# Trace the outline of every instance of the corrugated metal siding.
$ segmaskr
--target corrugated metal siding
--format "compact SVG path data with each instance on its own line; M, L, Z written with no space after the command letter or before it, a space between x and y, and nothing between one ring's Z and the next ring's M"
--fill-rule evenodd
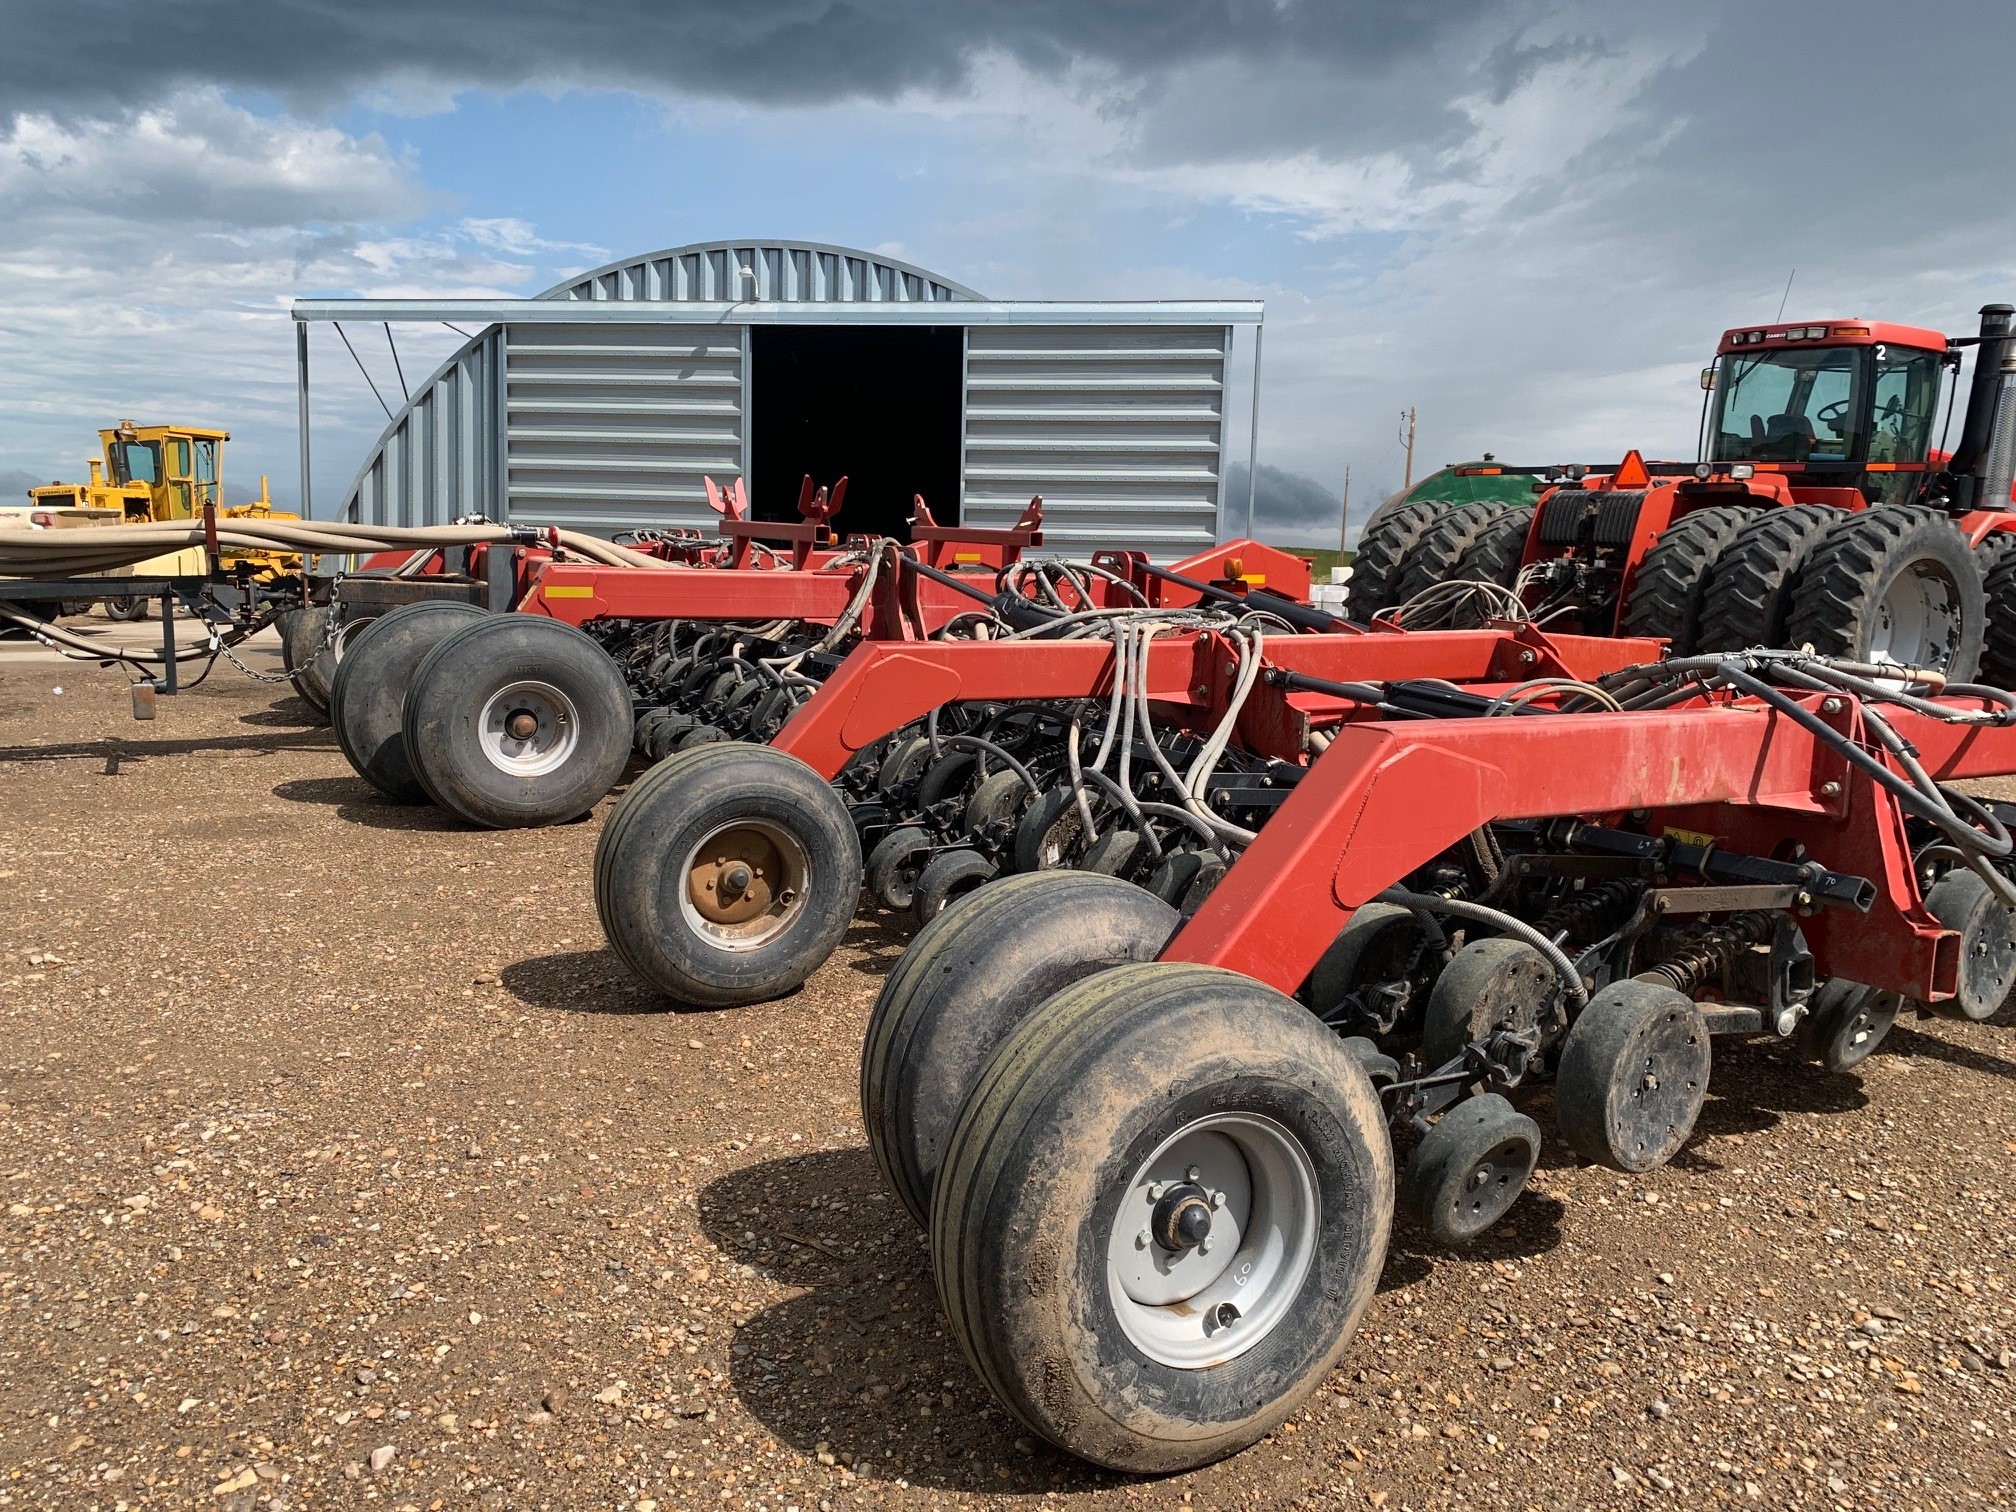
M646 527L711 526L714 517L704 502L703 474L723 483L741 475L743 448L742 329L642 326L513 325L508 328L506 346L507 465L509 517L514 523L558 526L604 534Z
M604 341L603 374L642 408L609 394L603 409L560 410L562 389L585 405L595 378L585 371L538 386L526 367L524 422L511 421L509 498L500 486L498 331L491 326L448 360L388 425L345 497L340 518L379 524L434 525L468 513L605 531L668 523L705 524L713 518L698 501L701 470L723 480L741 473L739 375L733 416L654 408L644 395L664 389L641 368L639 381L625 386L620 348L649 338L613 336ZM669 301L735 300L930 303L979 299L975 291L901 261L818 242L710 242L650 253L590 271L542 293L542 299ZM511 340L542 350L542 328L524 327ZM668 329L665 339L692 347L695 337ZM566 359L550 351L536 361L553 370ZM732 430L738 439L724 454L720 438ZM756 275L754 293L739 270L745 266ZM724 334L735 344L739 364L740 327ZM662 440L670 448L658 457L645 454Z
M974 291L903 262L826 244L792 242L703 244L646 255L597 269L540 297L575 300L842 302L935 302L979 299ZM740 271L746 267L755 276L753 282Z
M1228 332L1222 327L1116 327L972 327L968 333L963 522L975 526L1008 526L1034 494L1045 498L1046 545L1075 555L1099 547L1134 547L1167 558L1209 547L1218 535Z
M428 378L382 434L348 491L340 518L374 525L409 526L440 524L465 515L493 513L496 496L496 372L499 338L492 327L461 348Z

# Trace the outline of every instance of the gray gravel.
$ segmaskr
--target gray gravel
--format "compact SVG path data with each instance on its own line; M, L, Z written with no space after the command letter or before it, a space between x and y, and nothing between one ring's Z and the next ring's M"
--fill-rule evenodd
M481 833L377 802L291 697L226 672L135 725L117 675L11 654L0 671L0 1135L0 1506L833 1508L1094 1500L1211 1506L1546 1507L1705 1503L1896 1508L2007 1504L2016 1471L2016 1038L2007 1026L1907 1020L1860 1074L1831 1078L1778 1046L1722 1044L1702 1129L1673 1167L1628 1181L1551 1148L1535 1190L1479 1251L1455 1258L1402 1230L1365 1330L1325 1393L1273 1438L1220 1467L1152 1483L1099 1474L1032 1442L991 1403L943 1334L921 1241L878 1185L856 1114L856 1054L868 1009L904 933L864 919L841 955L792 1000L724 1013L673 1013L633 986L596 928L588 868L601 817L550 832Z

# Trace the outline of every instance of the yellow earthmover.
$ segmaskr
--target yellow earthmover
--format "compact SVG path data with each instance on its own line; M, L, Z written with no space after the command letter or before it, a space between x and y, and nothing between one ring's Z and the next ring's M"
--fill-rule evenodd
M202 519L206 506L215 506L217 519L299 519L297 514L273 510L264 476L257 501L230 507L223 503L223 450L230 433L217 429L174 425L142 426L125 419L114 428L100 430L102 456L90 458L88 483L53 483L28 490L30 502L26 511L9 510L33 529ZM303 570L300 555L269 552L226 552L224 565L248 567L256 579L267 581ZM202 549L192 548L138 564L120 575L168 576L205 572ZM107 603L109 613L145 614L146 600Z

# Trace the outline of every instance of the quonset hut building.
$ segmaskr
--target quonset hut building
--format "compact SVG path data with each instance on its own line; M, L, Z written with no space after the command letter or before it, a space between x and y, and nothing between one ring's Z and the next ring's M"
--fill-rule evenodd
M469 515L610 534L641 528L712 527L701 480L745 478L757 518L792 519L801 478L851 479L839 530L903 536L913 494L922 494L940 522L1008 527L1034 494L1045 498L1047 544L1069 554L1123 544L1173 558L1247 530L1262 312L1259 301L994 302L966 286L888 257L813 242L700 242L611 263L526 300L303 300L295 302L304 512L382 525L430 525ZM396 411L339 502L310 497L310 326L316 323L444 321L472 334ZM1229 493L1227 456L1246 462ZM1228 415L1228 392L1246 400Z

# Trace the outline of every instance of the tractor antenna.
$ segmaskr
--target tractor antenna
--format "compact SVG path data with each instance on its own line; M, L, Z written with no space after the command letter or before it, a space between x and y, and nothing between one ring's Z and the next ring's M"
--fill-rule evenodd
M1788 273L1788 278L1777 313L1774 317L1774 321L1782 319L1783 312L1789 299L1789 293L1796 275L1796 266Z

